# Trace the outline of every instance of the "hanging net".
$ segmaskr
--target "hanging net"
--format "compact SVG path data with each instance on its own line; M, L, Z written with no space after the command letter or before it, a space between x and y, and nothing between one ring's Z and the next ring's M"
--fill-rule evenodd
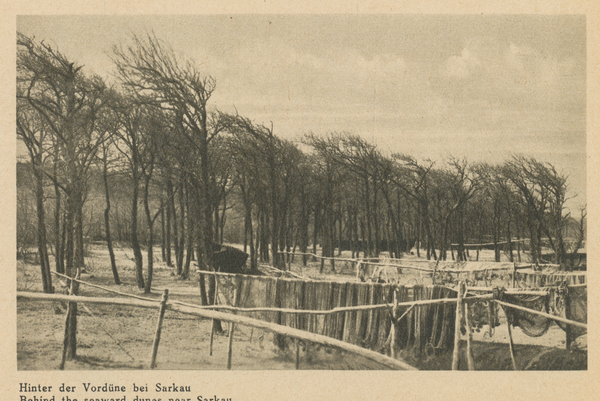
M520 327L525 334L531 337L539 337L545 334L548 330L553 320L548 318L527 312L510 308L505 308L505 312L507 316L508 323L516 327ZM504 302L506 302L545 313L549 313L548 300L548 296L544 295L513 295L503 294Z

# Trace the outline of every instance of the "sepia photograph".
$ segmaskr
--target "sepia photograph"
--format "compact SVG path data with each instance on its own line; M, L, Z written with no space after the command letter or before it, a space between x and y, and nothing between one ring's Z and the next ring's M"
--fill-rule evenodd
M88 370L350 370L587 371L586 15L209 14L205 15L17 15L16 20L16 362L18 371ZM140 392L191 392L189 386L170 383L136 387Z

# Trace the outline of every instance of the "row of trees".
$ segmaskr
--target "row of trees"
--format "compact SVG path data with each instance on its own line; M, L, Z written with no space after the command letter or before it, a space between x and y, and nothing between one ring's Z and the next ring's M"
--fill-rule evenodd
M370 256L385 250L398 257L416 242L416 251L429 258L446 259L453 243L459 260L465 259L465 244L529 239L531 261L540 262L546 238L559 264L583 242L583 210L580 229L566 239L572 219L563 209L568 195L567 177L550 165L525 156L514 156L499 166L453 158L443 162L421 161L404 154L387 155L357 135L346 133L306 134L300 144L275 136L273 125L258 124L245 117L216 110L208 104L217 84L213 78L201 72L193 62L179 60L170 48L155 37L133 38L131 46L114 48L113 57L118 80L110 86L99 77L86 75L82 68L54 48L18 34L17 133L28 149L37 222L37 243L45 292L52 292L48 244L52 245L56 270L73 277L84 264L86 206L90 194L101 183L105 206L103 238L107 243L116 284L120 280L112 246L111 224L115 223L114 203L128 213L127 224L122 224L134 254L137 285L148 293L152 287L154 245L160 240L163 259L183 278L189 277L191 260L196 259L201 269L211 269L214 243L223 243L225 229L233 224L232 216L240 219L244 250L249 253L251 268L263 261L284 268L281 250L317 251L317 243L327 257L347 249ZM53 213L52 223L47 223L46 211ZM147 253L145 275L142 243ZM212 299L210 292L202 295L206 303ZM500 259L500 246L496 244L496 259Z

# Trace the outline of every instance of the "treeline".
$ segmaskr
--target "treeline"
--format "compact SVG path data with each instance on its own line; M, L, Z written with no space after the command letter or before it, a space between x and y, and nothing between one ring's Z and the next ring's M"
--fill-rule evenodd
M27 147L28 161L20 166L17 236L22 242L33 241L27 218L35 211L35 232L45 292L52 291L48 248L53 250L56 271L72 276L84 265L84 245L86 238L99 236L108 243L115 283L120 282L112 245L116 223L117 240L127 240L133 249L138 287L151 291L155 245L159 244L162 257L183 278L189 277L191 260L196 259L201 269L211 270L214 243L223 243L225 232L239 226L238 237L248 255L251 268L264 261L285 269L282 251L317 252L318 243L325 257L346 250L374 257L384 250L397 258L414 245L419 256L446 260L453 243L458 261L466 258L465 243L495 243L496 259L500 260L501 242L509 242L509 258L513 257L512 240L528 239L531 262L540 262L546 242L553 251L554 262L563 264L583 244L585 209L575 219L563 211L568 195L568 178L550 164L517 154L498 166L459 159L441 161L419 160L404 154L386 154L360 136L348 133L306 134L298 144L276 136L274 124L262 125L240 115L221 112L209 104L217 82L200 71L192 61L179 60L170 47L153 36L133 38L131 46L114 48L112 56L118 80L110 85L99 77L86 75L81 66L49 45L19 34L17 61L17 135ZM90 193L101 197L103 210L98 210L99 200L89 200ZM145 275L143 252L147 253ZM104 225L99 235L98 222Z

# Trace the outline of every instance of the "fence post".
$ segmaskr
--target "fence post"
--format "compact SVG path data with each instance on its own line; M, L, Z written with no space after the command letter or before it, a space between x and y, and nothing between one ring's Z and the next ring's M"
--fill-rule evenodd
M438 259L434 267L432 275L432 285L436 285L436 275L438 266L440 259Z
M212 319L211 326L210 342L209 347L209 356L212 356L213 351L213 347L215 328L216 323L215 319ZM213 300L213 305L217 305L218 297L218 284L219 282L218 277L215 270L214 274L215 284L215 292Z
M393 293L393 299L394 305L392 311L390 335L391 340L390 345L390 354L391 358L396 358L396 344L398 335L398 331L396 330L396 326L399 321L398 316L398 306L397 291L397 287Z
M565 300L564 298L565 306L565 318L571 320L572 318L571 316L570 297L568 286L566 287L565 288ZM565 327L566 338L565 342L567 351L570 347L570 346L574 339L573 337L571 325L567 324Z
M59 368L60 370L64 370L65 363L70 350L71 352L70 358L74 358L76 354L76 339L75 339L77 320L77 303L75 302L68 301L67 304L64 340L64 346L61 361ZM68 276L67 281L69 286L68 291L68 295L76 295L77 290L76 281L72 278ZM78 267L78 269L74 279L79 279L81 271Z
M232 347L235 324L231 321L230 326L228 342L228 347L227 368L229 370L231 370L232 354ZM235 285L234 287L233 306L236 307L238 306L239 296L241 286L241 282L240 278L237 274L234 279Z
M466 288L465 283L461 281L458 286L457 300L456 315L455 325L454 342L454 346L452 364L452 370L459 370L459 352L461 332L460 328L462 320L463 300L463 292Z
M509 314L507 312L507 308L502 305L501 305L507 321L509 348L511 356L511 360L513 368L514 371L518 370L516 361L515 356L513 342L511 326L511 322L509 318Z
M162 324L166 308L166 304L168 297L168 289L165 289L162 297L159 309L159 317L156 330L154 339L153 344L150 369L154 369L157 355L158 348L160 340L162 328Z
M61 361L59 368L60 370L64 370L64 368L66 360L68 345L69 328L71 315L70 317L71 311L71 302L67 302L67 306L65 324L64 340L63 345L63 349Z
M516 264L517 263L513 262L512 280L512 288L515 288L516 278Z
M464 304L465 322L467 334L467 347L466 349L468 365L468 370L475 370L475 363L473 355L471 346L472 336L472 330L469 318L469 305L466 301Z

